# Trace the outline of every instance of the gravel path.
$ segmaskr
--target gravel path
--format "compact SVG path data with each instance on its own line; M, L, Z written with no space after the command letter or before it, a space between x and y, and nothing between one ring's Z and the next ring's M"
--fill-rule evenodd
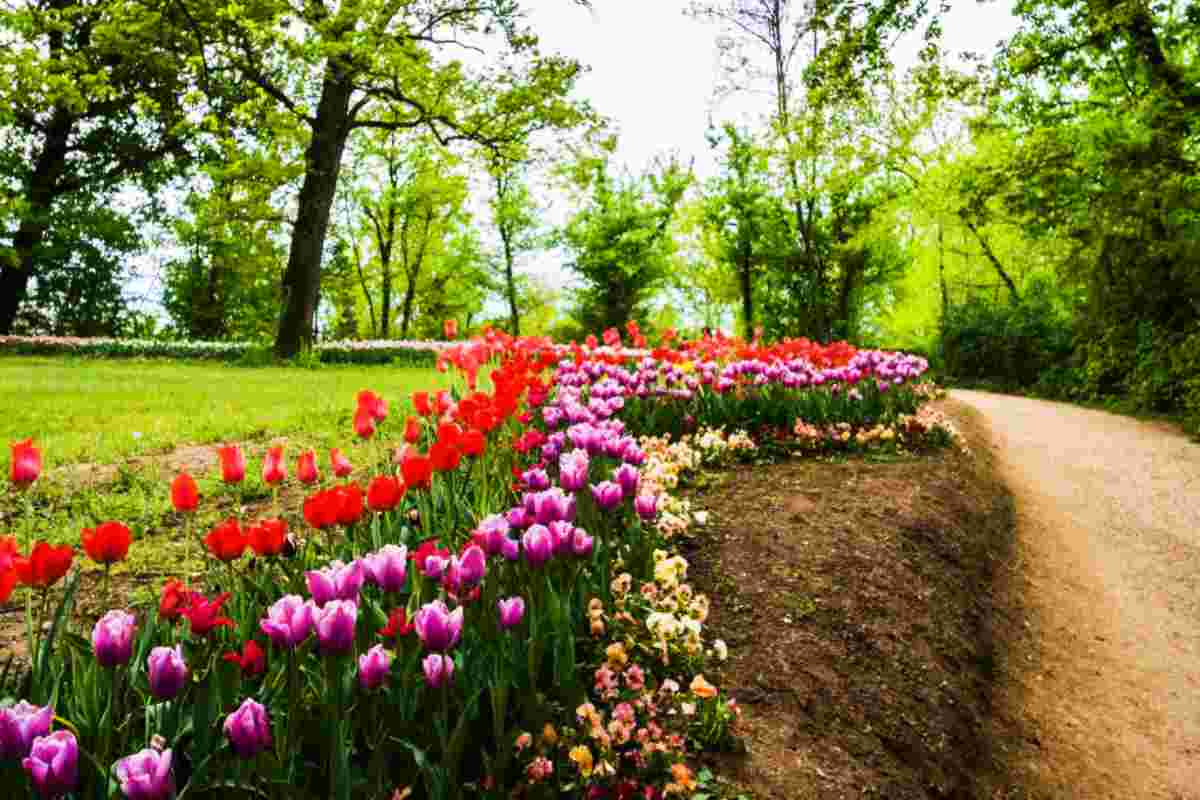
M1034 652L1016 655L1031 665L1006 692L1040 748L1032 768L1045 792L1053 797L1188 800L1200 797L1200 446L1165 426L1057 403L957 390L951 395L983 412L991 429L1001 472L1016 497L1018 554L1022 562Z

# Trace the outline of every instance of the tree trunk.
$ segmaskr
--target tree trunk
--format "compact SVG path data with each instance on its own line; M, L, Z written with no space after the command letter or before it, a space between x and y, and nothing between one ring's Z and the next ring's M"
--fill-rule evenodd
M410 280L406 288L403 305L400 335L402 339L407 339L412 316L413 304L416 292L416 280Z
M1021 299L1017 287L991 248L989 243L969 217L966 209L959 209L959 215L966 226L972 233L980 245L984 254L1006 286L1014 302L1019 303Z
M520 336L520 321L515 280L515 275L511 245L511 235L506 226L501 223L500 232L504 251L505 267L506 291L509 305L512 331L513 336Z
M754 314L752 276L752 258L750 252L745 252L739 268L739 278L742 297L743 315L745 328L744 335L748 341L753 335L754 323Z
M350 130L351 85L331 60L327 65L310 144L307 150L305 176L298 200L298 210L291 243L289 258L282 285L284 303L274 350L279 358L290 358L311 347L320 286L323 251L343 153Z

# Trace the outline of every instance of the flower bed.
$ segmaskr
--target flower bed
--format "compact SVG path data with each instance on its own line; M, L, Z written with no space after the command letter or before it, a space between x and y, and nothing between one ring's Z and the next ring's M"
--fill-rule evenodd
M180 535L207 554L208 571L198 586L167 580L156 613L108 612L88 631L71 631L72 605L80 584L73 548L0 540L0 603L23 585L33 658L28 676L2 688L22 701L0 708L0 784L16 796L32 787L44 797L207 797L230 791L276 797L402 797L413 787L420 796L655 798L690 795L698 784L687 758L698 749L730 746L740 711L704 675L726 648L703 637L709 601L686 584L688 563L671 549L671 541L704 517L672 493L682 479L702 466L759 456L756 435L794 429L798 413L862 424L899 424L919 410L922 361L902 355L788 343L768 348L720 338L647 351L633 328L636 349L622 350L609 331L603 347L566 347L494 333L440 351L439 366L461 373L464 387L410 398L414 413L395 426L385 400L368 391L359 393L352 429L380 458L365 486L343 480L353 469L342 452L330 453L328 479L314 453L299 454L294 479L280 447L269 451L260 468L267 485L297 480L311 488L291 526L274 508L257 520L230 519L205 532L191 521L202 503L195 479L181 472L169 487ZM126 556L131 532L115 521L83 532L83 551L106 568ZM40 473L40 453L28 442L13 446L11 481L27 492ZM248 466L236 446L220 450L222 480L233 486L244 480ZM487 367L490 392L476 391L478 372Z
M215 342L172 340L146 340L102 338L0 336L0 354L35 355L64 355L99 358L163 358L236 362L256 359L258 354L269 355L263 345L244 342ZM319 343L313 348L322 363L345 364L393 364L403 366L427 367L434 365L438 353L448 345L444 341L425 341L382 340L378 341L344 341Z

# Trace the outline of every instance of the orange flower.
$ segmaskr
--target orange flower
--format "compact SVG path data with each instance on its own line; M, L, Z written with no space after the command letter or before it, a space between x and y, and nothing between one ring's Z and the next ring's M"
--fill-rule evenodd
M718 692L717 688L708 682L702 674L698 674L693 679L689 687L692 693L698 697L706 699L716 697Z

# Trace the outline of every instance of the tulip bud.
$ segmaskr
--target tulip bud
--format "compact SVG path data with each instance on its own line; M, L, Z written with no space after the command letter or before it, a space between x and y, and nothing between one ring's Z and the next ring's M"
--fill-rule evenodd
M421 608L414 617L414 624L419 638L426 649L433 651L444 651L452 648L459 642L463 621L463 609L460 607L451 612L441 600L434 600Z
M560 465L559 482L562 488L569 492L580 491L587 483L590 463L587 451L576 449L560 457Z
M123 794L130 800L167 800L174 796L175 786L172 770L172 750L159 751L149 748L119 760L115 766L115 774Z
M640 475L636 467L629 464L623 464L613 472L613 479L622 489L623 496L627 497L631 497L636 494L640 480Z
M402 591L406 581L408 552L406 547L388 544L376 552L365 556L361 559L367 579L384 591L393 593Z
M78 783L78 744L74 734L65 730L60 730L34 740L29 755L22 760L22 767L29 776L35 790L43 797L52 798L64 796L74 791Z
M287 467L283 455L284 447L278 446L269 448L264 460L262 471L262 478L265 483L272 485L280 483L287 478Z
M230 445L217 448L222 474L223 481L227 483L239 483L244 480L246 469L246 463L244 454L238 445Z
M313 630L315 606L312 602L305 602L299 595L285 595L270 607L266 618L260 620L260 628L277 647L288 649L294 648L304 641Z
M240 757L246 759L252 758L272 745L272 739L270 725L266 709L253 699L247 698L236 711L227 716L223 726L224 733L228 738L235 753Z
M383 684L387 677L391 666L391 657L382 645L377 644L359 658L359 682L361 687L366 690L371 690L377 688Z
M454 662L450 656L439 653L432 653L423 659L422 666L427 682L431 688L438 689L453 682Z
M366 574L363 560L356 560L347 565L339 561L332 561L326 569L305 572L308 590L316 605L322 606L333 600L342 600L357 601Z
M196 481L185 471L178 474L171 484L171 498L174 508L179 512L193 511L197 508L199 499Z
M297 467L297 479L304 484L312 484L317 483L320 479L320 473L317 464L315 451L310 450L300 454Z
M524 600L519 596L507 598L498 600L499 624L502 629L507 630L519 625L523 619L525 608Z
M173 648L162 646L153 648L147 660L147 671L150 690L152 695L159 700L169 700L175 698L187 683L189 671L183 656L181 644Z
M10 444L11 458L10 474L11 482L19 488L25 488L34 482L39 476L42 469L41 451L34 446L32 438L19 442Z
M635 510L641 519L646 522L652 522L657 513L658 499L656 495L648 494L640 494L635 499L634 504Z
M526 559L531 567L537 568L542 566L553 554L553 539L548 529L541 525L532 525L522 537L522 545Z
M591 494L597 506L603 511L610 511L619 506L623 499L623 494L621 486L611 481L605 481L591 486Z
M128 662L132 654L133 638L136 626L136 618L126 611L112 610L105 614L95 625L92 634L92 642L98 663L105 667L115 667Z
M341 478L349 476L353 472L353 467L351 463L341 452L338 448L332 448L330 452L330 459L332 471L336 477Z
M334 655L347 653L353 648L357 618L357 604L351 600L332 600L314 613L314 624L321 649L324 654Z

